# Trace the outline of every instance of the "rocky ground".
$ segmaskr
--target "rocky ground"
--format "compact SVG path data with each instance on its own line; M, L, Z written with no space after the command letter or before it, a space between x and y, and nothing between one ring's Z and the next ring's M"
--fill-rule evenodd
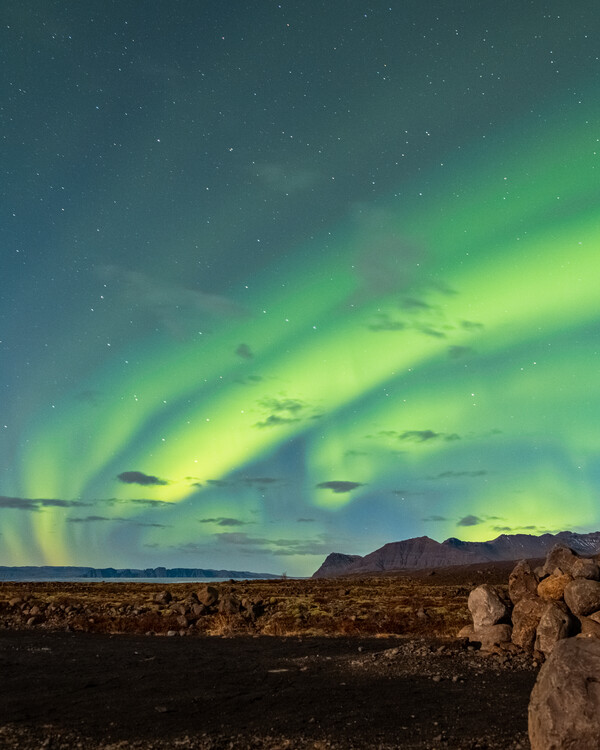
M508 647L487 654L466 639L455 638L459 629L471 621L466 599L474 586L487 581L505 588L512 563L423 571L418 574L329 580L228 582L209 587L188 583L165 587L155 583L0 583L0 748L122 750L293 748L304 749L407 748L527 748L527 705L539 664L532 656Z

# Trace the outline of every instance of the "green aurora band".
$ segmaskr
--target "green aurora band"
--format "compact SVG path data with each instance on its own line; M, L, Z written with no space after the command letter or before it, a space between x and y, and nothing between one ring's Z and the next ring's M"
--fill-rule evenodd
M115 345L102 367L93 367L67 399L32 409L8 480L15 497L109 502L120 522L71 523L67 517L105 511L48 505L35 514L5 509L4 557L13 564L83 564L73 551L87 549L92 560L128 558L119 547L123 526L136 522L134 545L199 546L214 534L214 526L196 523L199 516L243 519L243 523L270 523L274 535L289 533L289 519L273 520L266 504L277 502L285 510L286 494L300 495L314 520L307 531L328 533L332 523L353 552L368 552L372 545L420 533L486 540L506 529L598 528L600 511L595 499L600 471L598 418L600 354L588 344L600 317L600 221L598 211L597 112L579 113L568 129L563 122L525 135L509 134L496 148L497 159L485 163L476 151L447 160L445 179L411 185L411 195L390 195L386 205L366 206L307 246L285 253L277 271L267 268L231 297L241 312L224 317L206 334L176 338L158 330L128 346ZM302 470L293 488L286 484L286 448L301 445ZM160 479L147 485L119 482L116 475L132 469ZM274 479L228 490L232 477L257 478L267 464ZM310 574L318 557L289 556L295 574ZM374 507L387 509L397 526L378 527L371 514ZM350 492L317 485L343 480L357 484ZM79 399L80 392L104 394L101 404ZM382 274L365 266L364 257L378 257ZM169 503L158 507L137 502L141 498ZM108 280L105 293L108 307L113 290ZM469 520L457 531L458 518Z

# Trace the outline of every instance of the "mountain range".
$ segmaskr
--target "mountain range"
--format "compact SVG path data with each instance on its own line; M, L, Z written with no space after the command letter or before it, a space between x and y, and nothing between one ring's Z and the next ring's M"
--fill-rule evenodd
M405 569L420 569L489 562L539 558L544 557L550 548L559 542L584 555L590 555L600 552L600 531L582 534L566 531L556 534L547 533L540 536L525 534L502 534L493 540L484 542L466 542L452 537L440 543L426 536L389 543L365 556L330 553L313 577L333 577L352 574L363 574Z
M11 581L19 580L26 581L36 581L45 580L49 581L64 580L76 578L93 579L113 579L134 578L145 579L168 578L188 578L192 579L203 578L244 579L272 579L282 577L274 574L260 573L244 571L186 568L168 568L162 567L142 569L129 569L101 568L69 566L34 566L12 567L0 566L0 580Z

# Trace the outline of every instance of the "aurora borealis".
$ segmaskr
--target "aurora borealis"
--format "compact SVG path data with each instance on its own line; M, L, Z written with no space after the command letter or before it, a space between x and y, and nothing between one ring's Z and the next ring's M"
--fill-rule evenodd
M600 170L600 20L592 2L360 2L356 0L255 2L9 0L2 6L2 178L0 344L0 565L77 565L221 567L309 575L330 551L365 554L387 542L425 534L434 538L491 539L501 533L600 529Z

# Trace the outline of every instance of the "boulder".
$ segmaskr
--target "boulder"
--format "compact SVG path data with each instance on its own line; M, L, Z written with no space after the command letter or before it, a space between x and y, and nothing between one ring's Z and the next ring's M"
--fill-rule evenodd
M600 641L593 638L568 638L558 642L541 669L531 695L529 706L529 737L532 750L598 750L600 733L600 683L597 678L600 673Z
M489 584L482 584L471 591L468 598L468 607L473 619L473 623L476 630L486 626L495 625L508 616L508 609L498 594L494 587Z
M512 633L512 642L516 645L528 651L532 651L536 637L536 632L542 615L547 605L546 601L536 598L523 598L515 605L512 615L513 628Z
M572 576L567 573L562 573L558 567L551 575L541 581L537 587L537 593L540 598L549 601L560 601L563 597L565 588L568 583L573 580Z
M537 596L538 577L532 570L529 564L526 560L521 560L512 571L509 577L508 587L509 597L513 605L520 601L522 598Z
M574 629L574 621L563 602L549 602L546 606L541 616L536 632L535 645L535 649L543 653L546 659L553 650L557 642L571 635Z
M220 599L219 604L218 611L222 614L236 614L240 612L241 608L241 603L238 598L231 594L226 594Z
M586 616L600 610L600 582L582 578L577 578L566 585L564 593L564 600L571 611L578 616Z
M600 578L600 569L597 563L593 560L589 558L576 558L571 568L570 572L573 578L583 578L598 581Z
M581 637L591 637L600 638L600 622L590 617L580 617L579 620L581 632L580 633Z
M559 543L553 546L548 553L542 570L544 577L554 572L557 567L564 573L570 573L572 567L577 559L579 559L577 554L567 546Z
M503 644L511 642L512 627L507 624L496 624L481 627L473 630L471 634L467 636L471 642L480 642L482 651L490 651Z
M164 590L155 595L154 601L159 604L166 604L170 603L173 598L171 592L167 590Z
M216 604L219 598L218 591L216 588L210 585L204 585L197 593L197 597L199 602L207 607L210 607Z

